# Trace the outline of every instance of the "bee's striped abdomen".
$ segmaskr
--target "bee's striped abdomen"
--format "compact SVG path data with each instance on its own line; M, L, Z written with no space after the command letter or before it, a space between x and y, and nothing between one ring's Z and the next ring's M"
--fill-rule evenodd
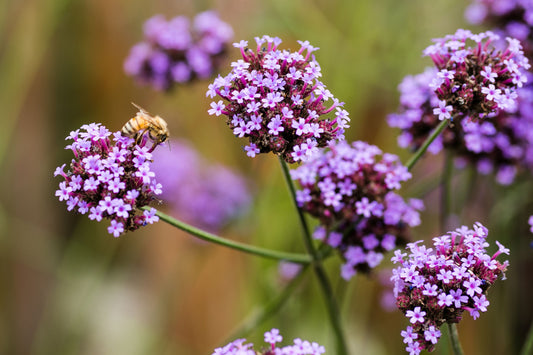
M139 115L137 115L129 120L122 128L122 133L130 137L135 137L140 131L145 130L146 126L145 120L140 119Z

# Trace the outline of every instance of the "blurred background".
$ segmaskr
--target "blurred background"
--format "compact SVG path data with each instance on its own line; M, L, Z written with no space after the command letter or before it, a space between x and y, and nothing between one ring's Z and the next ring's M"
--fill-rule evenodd
M420 54L432 38L446 35L461 27L481 31L465 22L463 14L467 2L456 0L367 1L313 0L140 1L136 0L3 0L0 4L0 300L0 354L208 354L234 338L248 318L282 291L285 281L278 274L278 263L202 242L161 222L114 239L107 231L107 224L90 222L87 217L68 212L54 195L60 179L53 177L54 168L71 160L71 152L64 149L64 137L85 123L100 122L115 132L135 113L131 101L166 119L173 137L186 140L206 164L221 164L244 177L251 196L244 212L217 231L221 236L277 250L304 252L300 228L275 156L247 157L241 147L247 143L234 137L222 118L207 116L210 101L205 95L209 79L165 93L140 85L124 74L123 63L131 47L142 39L143 21L156 14L193 16L210 8L234 28L236 41L266 34L283 38L282 48L298 49L297 40L307 40L321 49L315 54L322 68L324 84L345 104L352 121L346 135L348 140L364 140L407 160L410 154L396 145L397 130L389 128L384 118L399 106L397 86L405 75L419 73L432 62ZM527 219L533 212L532 185L525 176L509 187L494 186L492 177L480 178L468 186L469 170L455 171L453 208L457 227L480 221L488 227L491 247L497 239L512 250L507 281L496 283L489 292L490 308L475 322L467 314L457 328L466 354L517 353L532 319L532 281L529 272L533 266ZM377 276L358 275L347 284L339 279L339 259L330 257L326 264L335 289L342 294L342 315L353 354L405 354L400 332L408 321L399 311L388 312L380 305L383 288ZM263 333L273 327L279 328L286 344L299 337L321 343L333 354L334 345L323 300L311 272L278 313L244 337L257 344L263 344ZM399 192L405 197L423 197L426 205L421 225L413 230L413 238L429 240L441 233L438 222L438 192L435 188L443 157L424 159L413 171L414 178ZM230 48L223 76L229 71L229 63L241 57L236 49ZM449 340L443 335L434 354L447 354ZM173 214L165 205L157 207Z

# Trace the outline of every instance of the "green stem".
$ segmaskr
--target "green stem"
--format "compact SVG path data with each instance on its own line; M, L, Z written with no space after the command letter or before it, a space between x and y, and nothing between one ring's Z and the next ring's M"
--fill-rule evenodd
M197 228L169 216L157 210L156 214L161 220L198 238L210 242L214 243L234 249L267 258L287 261L300 264L309 264L314 260L307 255L302 254L282 252L258 247L223 238ZM149 210L149 207L143 207L144 210Z
M447 323L449 331L449 334L452 345L453 351L455 355L464 355L464 353L459 340L457 328L455 323Z
M453 158L452 153L446 152L445 161L441 183L442 187L441 194L440 219L441 227L441 231L443 231L447 228L446 224L449 216L451 203L451 175ZM456 323L447 323L452 347L453 351L455 355L464 355L459 339Z
M284 176L291 195L291 198L297 211L301 225L304 231L303 235L305 247L312 258L312 263L313 269L317 277L324 295L330 320L337 342L337 354L342 355L347 355L348 351L347 344L344 336L341 322L339 309L329 280L325 272L318 253L313 244L310 232L302 210L299 207L296 200L295 188L290 175L289 169L285 161L281 157L279 159Z
M520 354L523 355L529 355L533 354L533 321L532 324L531 324L525 341L521 351Z
M407 169L411 170L415 164L422 156L426 151L429 146L448 125L448 120L444 119L435 129L422 145L409 160L406 165Z

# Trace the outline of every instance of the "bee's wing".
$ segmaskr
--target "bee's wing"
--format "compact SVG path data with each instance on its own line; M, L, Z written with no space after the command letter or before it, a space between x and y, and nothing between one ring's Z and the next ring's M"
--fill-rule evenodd
M148 113L145 117L146 120L154 127L158 129L162 129L164 128L163 125L162 120L159 116L156 118L149 114Z
M152 117L154 116L149 116L150 118L149 120L152 125L163 131L167 131L168 130L167 126L167 122L162 118L160 116Z
M138 105L132 102L131 103L143 114L143 118L147 120L151 125L160 129L166 129L167 123L161 117L157 116L157 118L155 117L147 111Z

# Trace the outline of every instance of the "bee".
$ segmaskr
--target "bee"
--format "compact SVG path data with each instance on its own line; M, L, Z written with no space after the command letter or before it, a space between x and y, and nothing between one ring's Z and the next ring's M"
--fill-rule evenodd
M122 127L121 132L125 135L135 139L137 144L141 142L147 133L149 137L153 142L153 149L159 144L167 140L170 134L165 120L159 116L153 116L141 107L132 102L132 104L140 111Z

